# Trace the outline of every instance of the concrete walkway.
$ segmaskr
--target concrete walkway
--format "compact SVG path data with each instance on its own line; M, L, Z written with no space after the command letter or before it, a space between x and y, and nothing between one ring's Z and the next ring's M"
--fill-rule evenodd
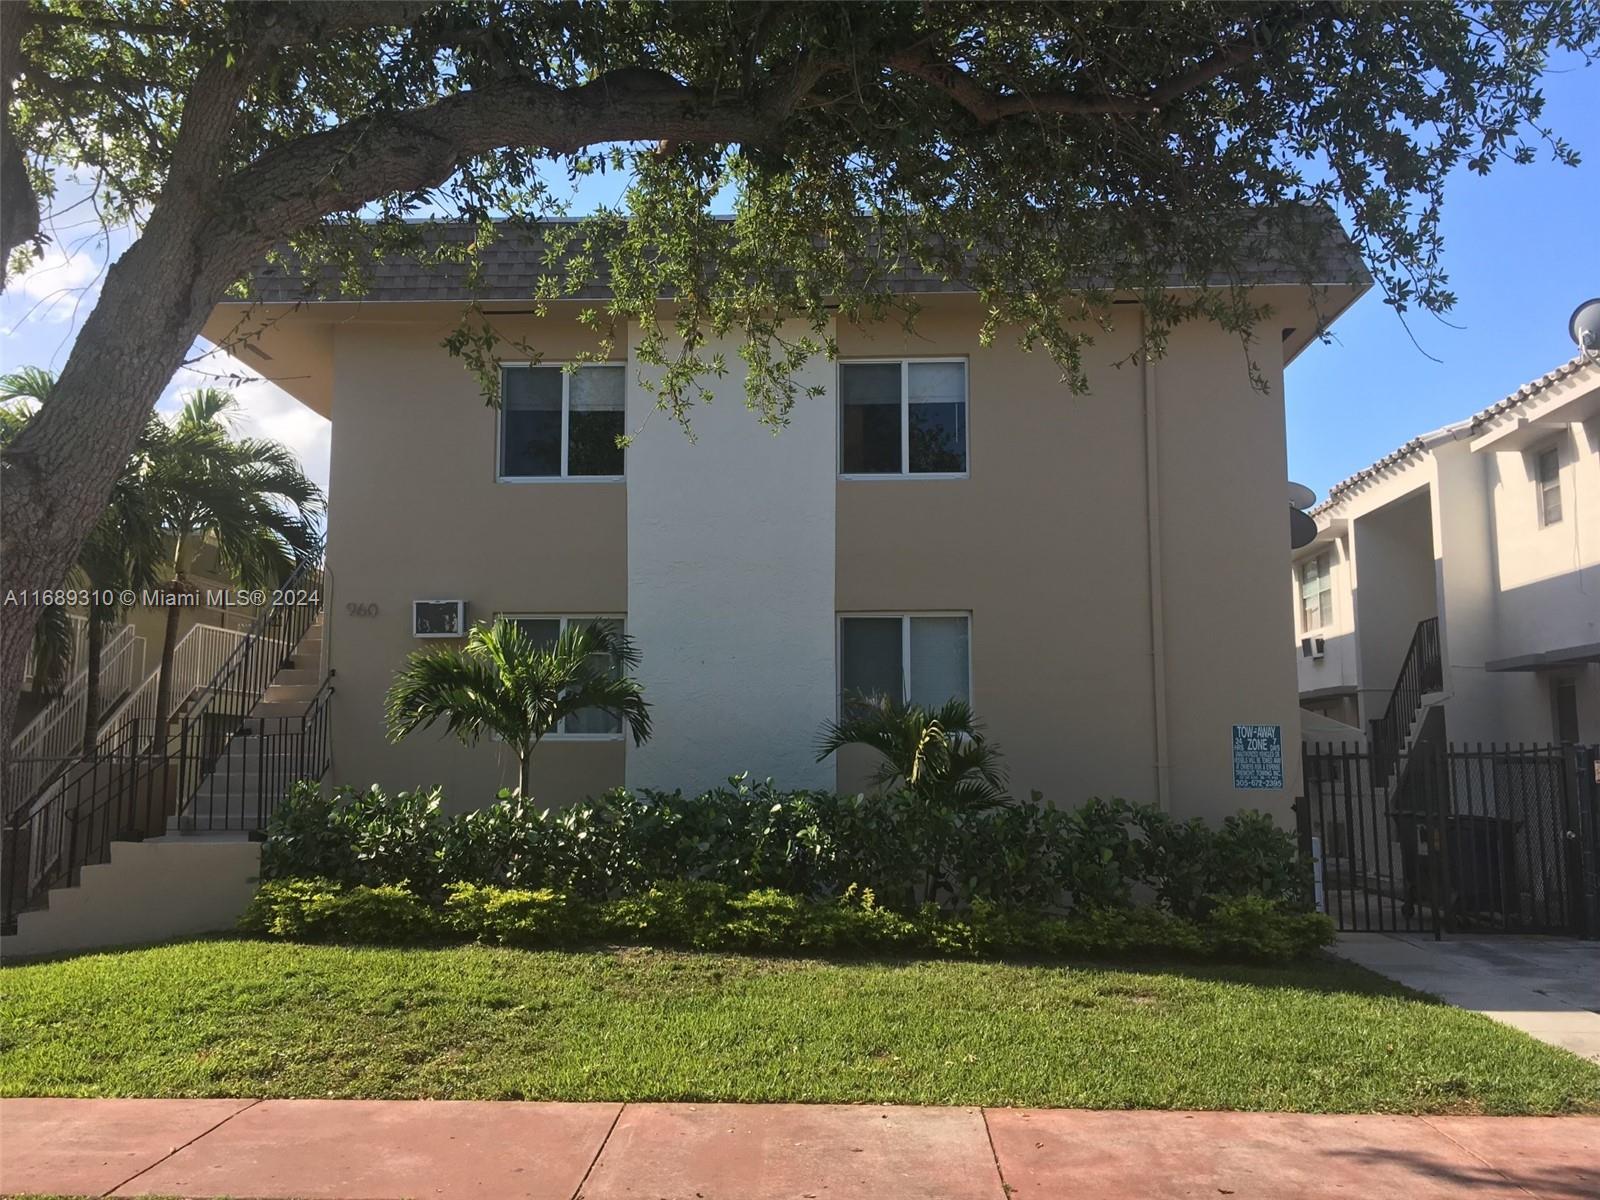
M0 1101L0 1193L365 1200L432 1197L483 1200L1045 1200L1088 1198L1291 1200L1315 1197L1494 1198L1588 1200L1600 1195L1600 1117L1522 1118L1343 1116L797 1105L563 1104L507 1102L16 1099Z
M1447 937L1439 942L1424 934L1346 934L1340 934L1335 953L1417 990L1431 993L1457 1007L1476 1011L1600 1064L1600 942L1568 938L1502 935L1489 938Z

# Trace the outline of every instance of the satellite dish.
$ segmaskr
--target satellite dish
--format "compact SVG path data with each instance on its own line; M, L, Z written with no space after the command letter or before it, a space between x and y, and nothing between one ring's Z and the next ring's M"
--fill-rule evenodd
M1290 481L1288 485L1288 497L1291 507L1302 510L1310 508L1315 502L1316 498L1315 493L1305 485Z
M1299 508L1290 507L1289 515L1291 550L1298 550L1315 540L1318 530L1315 520Z
M1582 351L1591 355L1600 355L1600 296L1585 301L1575 309L1569 321L1569 335Z

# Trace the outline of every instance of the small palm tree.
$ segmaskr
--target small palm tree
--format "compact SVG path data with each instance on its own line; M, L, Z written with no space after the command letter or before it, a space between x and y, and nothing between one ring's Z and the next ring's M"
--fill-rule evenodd
M841 718L824 724L818 743L818 762L847 745L864 745L878 752L882 759L873 773L873 785L883 789L902 787L927 805L972 812L1000 805L1008 800L1006 773L1000 764L1001 752L985 736L968 703L954 698L934 710L881 695L847 697Z
M151 483L149 464L166 431L162 422L152 417L142 432L129 463L114 485L107 508L90 532L79 552L79 565L92 590L86 640L86 682L81 754L91 757L97 753L101 719L100 667L104 644L110 628L126 606L117 598L149 588L158 582L165 551L162 494Z
M818 741L818 762L848 745L864 745L876 751L882 757L873 775L873 786L885 792L898 792L910 809L911 829L925 859L923 899L937 902L942 891L954 891L946 869L945 857L961 835L962 818L1010 803L1000 750L986 739L968 703L953 698L934 710L879 695L846 697L841 718L824 724Z
M474 746L487 733L498 737L513 748L518 762L519 794L529 794L531 757L539 742L565 718L583 710L597 710L625 722L637 746L650 738L651 721L640 683L625 673L640 662L634 643L606 623L573 624L548 649L535 643L523 626L504 618L471 629L464 646L411 654L388 693L386 709L390 736L394 742L440 721L465 745Z

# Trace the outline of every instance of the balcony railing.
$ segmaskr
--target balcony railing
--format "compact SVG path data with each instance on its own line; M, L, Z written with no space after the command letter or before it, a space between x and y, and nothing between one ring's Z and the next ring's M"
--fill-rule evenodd
M6 806L9 811L31 799L82 746L88 690L88 670L86 662L69 680L61 692L13 739L5 784ZM120 626L108 636L102 648L99 675L100 694L106 701L115 702L136 686L145 666L145 641L135 635L133 625Z

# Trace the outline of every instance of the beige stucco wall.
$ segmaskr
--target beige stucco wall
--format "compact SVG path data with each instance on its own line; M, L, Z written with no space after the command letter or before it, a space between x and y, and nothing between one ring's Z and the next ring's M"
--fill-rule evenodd
M1046 354L1024 354L1004 330L988 348L978 344L976 316L951 306L922 313L914 334L889 326L839 329L839 356L962 355L969 356L969 479L890 479L839 483L837 605L841 612L956 610L972 612L972 689L975 708L1004 750L1018 794L1037 788L1052 802L1071 806L1095 794L1157 800L1143 372L1113 365L1137 344L1137 309L1119 306L1115 333L1100 333L1088 356L1089 394L1073 396ZM1154 367L1170 791L1174 812L1219 816L1245 805L1286 810L1297 767L1298 716L1293 659L1284 649L1292 625L1279 600L1288 550L1281 370L1275 340L1254 350L1273 387L1270 396L1251 391L1241 344L1214 327L1192 325L1175 332L1168 357ZM1290 787L1283 792L1233 791L1231 727L1234 723L1282 725ZM859 786L869 759L852 754L841 769L841 786Z
M1219 816L1245 805L1286 812L1298 777L1298 720L1291 616L1282 605L1282 571L1288 559L1281 351L1276 326L1252 350L1272 390L1252 391L1239 339L1206 324L1181 327L1152 371L1116 365L1136 344L1138 308L1120 305L1088 354L1089 394L1072 396L1046 354L1021 352L1009 331L981 347L974 297L935 297L910 335L896 326L838 330L841 357L961 355L969 358L969 478L836 481L836 612L971 611L974 705L1006 752L1015 790L1068 806L1096 794L1159 798L1146 453L1147 386L1155 418L1163 659L1159 675L1166 716L1165 788L1175 813ZM439 347L450 315L420 307L345 320L334 327L329 643L336 678L334 779L341 784L444 785L455 808L483 803L513 776L508 754L426 733L392 746L383 733L382 696L408 652L434 645L409 636L413 598L467 598L469 622L503 611L563 614L628 612L627 484L571 482L504 484L495 481L495 419L462 366ZM546 742L535 761L535 795L555 804L623 782L625 747L621 742ZM1231 733L1234 723L1282 726L1287 788L1275 792L1233 790ZM528 338L552 362L593 344L573 320L504 320L503 335ZM859 758L839 773L843 787L862 781ZM811 744L815 728L773 731ZM377 617L353 616L355 604L379 606ZM815 464L832 479L836 461Z
M466 598L469 624L503 612L573 615L625 613L627 603L625 486L618 482L552 481L507 484L496 482L496 411L486 406L470 374L439 345L449 328L442 322L377 321L343 323L334 334L335 412L331 452L329 564L333 582L328 617L330 661L335 671L334 782L362 786L375 781L389 788L442 785L453 808L476 807L515 781L514 758L492 741L467 749L443 733L425 732L393 745L385 737L382 697L408 653L450 643L412 638L410 604L415 599ZM558 804L623 782L622 742L549 742L537 751L534 791L538 798ZM529 338L551 363L593 347L592 337L573 321L553 317L543 321L506 319L499 328L505 338ZM352 616L353 604L378 605L377 617Z

